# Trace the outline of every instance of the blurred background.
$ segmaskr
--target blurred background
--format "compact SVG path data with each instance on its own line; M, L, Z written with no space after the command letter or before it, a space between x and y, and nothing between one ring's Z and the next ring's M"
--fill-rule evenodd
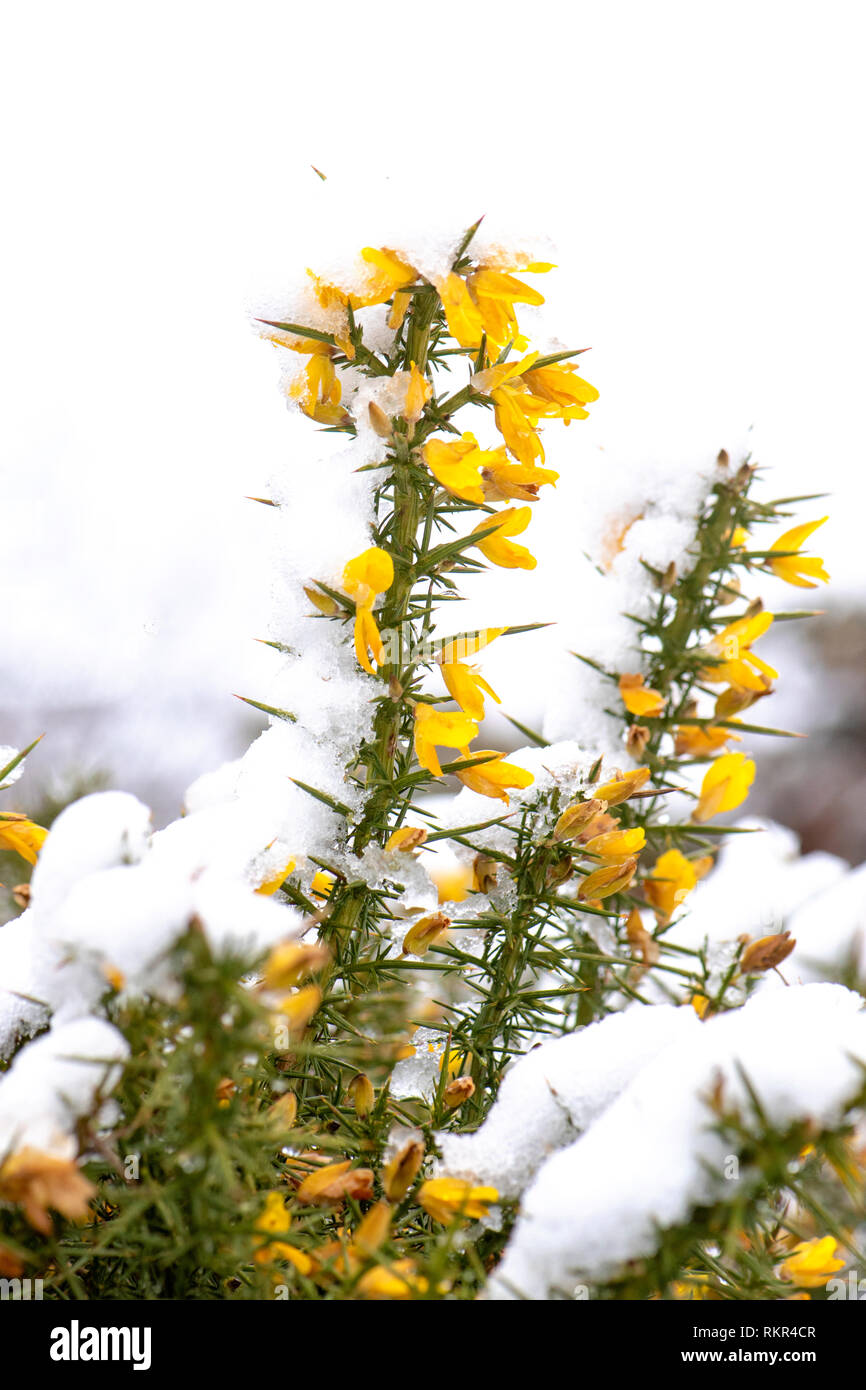
M382 3L301 7L293 3L46 3L36 0L7 13L0 89L5 145L1 275L3 603L0 621L0 743L21 745L44 732L15 806L50 809L89 786L123 786L152 805L159 823L177 814L185 786L201 772L239 754L259 725L234 694L257 694L273 655L253 639L265 635L270 579L264 509L249 501L278 469L303 468L310 424L290 417L277 389L277 360L249 329L249 307L312 264L323 187L310 165L327 172L332 220L354 248L383 199L418 209L452 207L458 229L483 214L553 238L562 269L544 285L564 335L592 348L584 369L602 393L591 423L568 432L575 469L610 437L632 442L635 458L694 449L696 459L746 438L768 472L765 496L831 492L801 514L832 516L816 538L834 583L817 594L761 584L771 604L825 608L824 618L779 626L761 652L788 674L773 702L774 721L809 733L808 743L770 745L749 807L793 824L809 849L825 847L858 862L866 856L866 758L862 407L864 343L862 7L856 3L635 3L550 0L544 7ZM505 694L508 711L533 727L541 721L543 645L534 645ZM568 508L554 511L567 549Z

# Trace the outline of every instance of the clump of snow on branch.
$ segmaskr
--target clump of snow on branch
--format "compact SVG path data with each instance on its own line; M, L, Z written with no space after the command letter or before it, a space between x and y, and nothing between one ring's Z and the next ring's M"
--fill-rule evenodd
M257 954L300 929L302 918L294 909L256 894L249 874L268 824L247 816L238 802L221 818L208 811L188 816L150 838L148 809L127 793L107 792L81 798L58 817L33 873L30 909L0 933L0 1055L7 1055L17 1039L53 1021L54 1027L96 1011L112 977L129 991L165 994L174 987L166 962L168 951L194 920L200 924L215 951L238 949Z
M751 1176L744 1161L738 1178L725 1173L725 1163L736 1151L731 1133L720 1133L711 1097L727 1115L736 1112L747 1131L756 1135L767 1125L781 1132L806 1121L820 1129L837 1128L863 1089L866 1060L866 1014L861 997L839 985L815 984L760 994L740 1008L692 1028L687 1048L676 1042L652 1058L581 1137L546 1160L523 1198L520 1215L490 1289L491 1297L543 1299L557 1293L568 1296L577 1282L594 1283L615 1279L628 1262L653 1255L665 1231L687 1222L693 1210L729 1196ZM515 1137L524 1127L523 1117L514 1116ZM606 1026L595 1022L584 1033Z
M661 1050L673 1044L687 1047L701 1025L693 1010L666 1006L651 1007L635 1004L601 1022L536 1047L514 1064L505 1076L491 1112L478 1132L466 1135L443 1133L436 1137L442 1153L439 1169L445 1174L496 1187L503 1198L518 1198L544 1160L553 1152L571 1142L596 1120L642 1066Z
M76 1124L81 1117L90 1116L96 1124L108 1111L97 1103L115 1087L130 1048L117 1028L100 1019L83 1018L55 1028L20 1051L7 1072L0 1077L0 1157L27 1146L60 1157L73 1157L76 1152Z

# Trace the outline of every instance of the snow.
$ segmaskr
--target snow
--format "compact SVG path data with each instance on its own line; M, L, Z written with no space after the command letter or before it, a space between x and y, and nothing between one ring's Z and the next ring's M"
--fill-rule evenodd
M791 924L791 913L844 878L848 867L844 860L821 851L800 856L797 835L789 829L757 817L745 817L736 822L736 828L751 832L726 837L715 867L687 899L687 910L665 935L667 941L697 950L706 943L732 942L746 933L753 937L765 936ZM792 963L789 959L783 972L788 975Z
M0 1159L21 1148L30 1147L61 1157L73 1157L77 1151L76 1125L79 1118L99 1112L98 1100L116 1085L129 1049L120 1031L98 1018L82 1018L52 1030L20 1051L7 1072L0 1076Z
M837 1127L862 1088L866 1049L866 1020L861 997L839 985L813 984L759 994L742 1007L692 1028L687 1048L677 1041L651 1059L582 1136L547 1159L524 1196L518 1220L489 1290L489 1297L545 1299L558 1293L568 1296L576 1282L596 1283L616 1278L627 1262L651 1256L667 1230L687 1221L693 1209L731 1196L750 1177L744 1163L739 1179L724 1177L725 1160L738 1155L733 1137L716 1132L707 1097L720 1094L725 1111L737 1110L748 1132L758 1134L761 1129L744 1077L755 1091L770 1126L782 1131L800 1121L825 1129Z
M590 1127L649 1059L673 1043L687 1049L701 1026L693 1009L635 1004L593 1025L536 1047L515 1063L505 1074L495 1103L481 1128L470 1135L442 1133L436 1136L442 1155L438 1169L442 1174L496 1187L501 1198L516 1198L524 1190L548 1155L569 1143Z

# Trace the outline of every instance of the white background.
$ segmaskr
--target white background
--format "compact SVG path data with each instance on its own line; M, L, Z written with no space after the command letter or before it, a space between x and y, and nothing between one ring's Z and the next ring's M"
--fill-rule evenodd
M172 809L189 779L243 744L234 690L255 694L268 582L258 509L242 497L261 490L276 467L303 468L303 438L284 411L269 350L248 332L248 304L263 287L293 278L306 254L305 219L323 187L308 166L362 183L372 206L384 186L419 210L447 199L463 224L501 204L516 224L547 231L558 244L568 322L593 351L590 378L602 390L591 437L627 427L653 451L692 438L704 453L753 425L758 457L775 471L772 492L834 491L822 546L838 592L862 588L864 309L862 5L854 3L548 3L537 5L347 3L30 3L6 6L0 91L4 135L2 257L2 607L0 743L46 730L38 768L109 765L120 782ZM356 202L346 232L355 245L365 222Z

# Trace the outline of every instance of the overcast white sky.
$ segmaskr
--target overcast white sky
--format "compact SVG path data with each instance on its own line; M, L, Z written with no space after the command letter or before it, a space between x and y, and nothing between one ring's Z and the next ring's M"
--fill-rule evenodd
M587 441L630 435L652 453L693 439L703 453L754 426L757 453L775 472L774 492L833 490L823 549L838 589L863 588L862 384L864 379L863 8L859 3L562 3L518 5L367 3L94 3L30 2L6 8L0 91L4 137L2 254L3 552L1 743L50 724L40 756L43 769L65 761L120 764L134 790L176 778L176 800L188 778L223 756L235 714L231 690L255 691L267 586L258 510L242 496L259 491L277 466L303 467L303 438L278 397L274 360L246 328L250 295L291 278L311 254L308 221L323 187L308 166L325 169L331 189L362 184L372 210L384 188L419 210L446 199L462 223L503 206L515 225L547 231L558 244L565 335L593 345L590 377L603 393ZM354 244L365 224L356 212L346 223Z

